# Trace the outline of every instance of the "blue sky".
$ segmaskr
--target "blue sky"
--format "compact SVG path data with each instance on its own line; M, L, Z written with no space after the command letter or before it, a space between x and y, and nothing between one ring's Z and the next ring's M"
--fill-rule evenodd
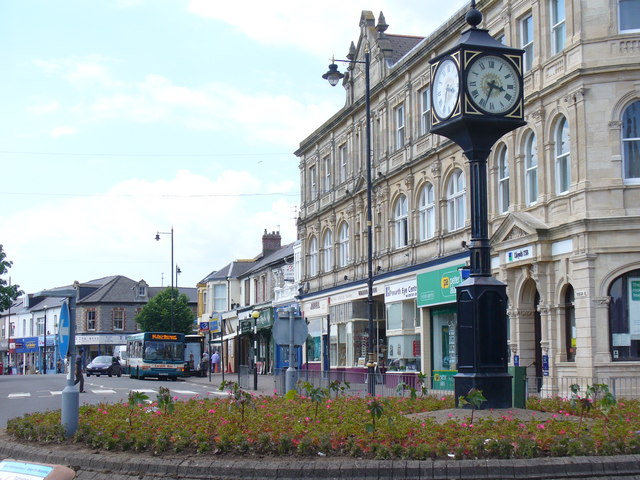
M156 232L174 230L174 257L182 272L177 284L189 287L233 259L253 257L260 252L262 231L281 231L283 244L296 240L295 218L299 199L299 161L293 154L301 141L344 105L344 89L331 87L321 79L332 55L343 59L352 40L357 43L361 10L383 11L391 33L426 36L470 1L392 0L302 2L298 0L222 2L205 0L0 0L0 157L0 242L13 265L9 274L27 293L115 274L146 280L152 286L171 284L171 243L168 234L155 241Z

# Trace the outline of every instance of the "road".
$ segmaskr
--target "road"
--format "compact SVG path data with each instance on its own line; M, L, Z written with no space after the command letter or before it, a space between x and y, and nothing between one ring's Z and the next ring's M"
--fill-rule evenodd
M49 374L47 375L32 375L0 376L0 428L5 428L7 420L28 413L39 411L56 410L61 408L61 394L67 382L65 374ZM150 400L155 400L159 387L164 386L169 388L174 396L190 398L196 395L208 397L225 395L217 390L216 384L210 384L202 379L198 382L193 378L180 379L176 381L161 381L152 379L138 380L124 375L120 377L96 376L85 377L85 393L80 394L80 405L106 403L115 403L127 401L130 390L142 391L149 396Z

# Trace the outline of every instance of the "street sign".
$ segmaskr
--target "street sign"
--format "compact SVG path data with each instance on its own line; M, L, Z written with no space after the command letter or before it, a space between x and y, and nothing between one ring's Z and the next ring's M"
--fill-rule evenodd
M70 316L68 304L65 300L61 305L59 326L58 333L58 345L61 358L66 357L68 352L69 346L70 320Z
M199 325L199 329L202 333L203 332L209 331L209 322L200 322Z
M289 336L289 318L278 317L273 323L272 333L275 343L282 346L288 346L291 342ZM296 346L300 346L305 343L308 335L308 327L304 319L299 316L294 316L293 335L293 344Z

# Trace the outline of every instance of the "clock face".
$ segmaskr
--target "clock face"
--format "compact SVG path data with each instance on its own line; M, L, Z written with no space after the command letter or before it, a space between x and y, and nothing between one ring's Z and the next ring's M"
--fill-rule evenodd
M513 64L506 58L494 55L487 55L475 59L471 62L467 70L466 83L468 98L481 111L492 114L500 114L510 111L519 99L520 82L517 71Z
M460 84L459 81L459 72L456 64L451 58L447 58L438 65L433 82L433 106L435 114L442 119L448 118L453 112L457 104L458 100Z

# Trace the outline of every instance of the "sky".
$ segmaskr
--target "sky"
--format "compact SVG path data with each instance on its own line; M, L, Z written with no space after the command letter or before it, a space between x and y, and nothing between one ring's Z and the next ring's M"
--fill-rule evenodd
M0 0L0 243L12 265L6 276L28 293L118 274L156 286L171 285L171 251L180 270L176 285L193 287L208 275L236 259L253 258L261 252L263 231L280 231L284 245L295 241L300 187L299 159L293 154L299 143L344 106L345 96L343 87L332 88L322 79L332 56L344 59L352 41L357 44L361 11L383 12L391 34L427 36L469 2L465 0L325 0L316 3L297 0L219 2L215 0Z

